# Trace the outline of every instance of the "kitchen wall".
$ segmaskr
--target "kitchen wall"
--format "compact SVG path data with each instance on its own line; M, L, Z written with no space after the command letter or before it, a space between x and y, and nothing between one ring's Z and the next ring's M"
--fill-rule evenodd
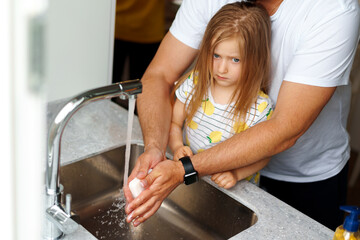
M43 74L41 65L44 48L42 43L43 35L43 18L46 6L46 0L1 0L0 5L0 30L1 34L0 55L0 62L1 68L0 72L1 86L0 102L1 116L0 121L1 163L0 186L1 192L0 196L1 216L2 220L1 227L1 239L41 239L41 225L43 217L43 211L42 206L44 186L43 181L44 176L43 167L45 163L45 144L44 140L45 132L45 103L43 83Z
M113 21L115 14L115 0L79 0L73 1L65 0L59 1L37 0L1 0L0 5L0 72L1 86L0 103L1 115L0 122L1 164L0 185L1 193L0 201L2 222L1 227L1 239L42 239L42 229L44 217L44 183L46 156L46 102L68 97L91 88L100 86L110 83L112 56L113 30Z
M49 1L46 24L46 51L45 60L47 80L47 97L49 101L70 97L89 89L102 86L111 83L113 48L115 11L116 0L62 0L60 1Z

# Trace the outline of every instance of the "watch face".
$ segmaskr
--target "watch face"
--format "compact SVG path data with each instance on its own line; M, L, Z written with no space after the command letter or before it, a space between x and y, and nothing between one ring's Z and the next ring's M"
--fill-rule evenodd
M196 171L188 174L185 174L184 179L184 183L187 185L194 183L198 181L198 174Z

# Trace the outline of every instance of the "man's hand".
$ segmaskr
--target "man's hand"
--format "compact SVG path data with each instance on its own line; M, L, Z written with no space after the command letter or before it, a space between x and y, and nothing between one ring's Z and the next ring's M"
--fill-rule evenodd
M128 179L128 183L132 180L136 177L139 179L144 179L147 175L149 169L153 168L160 162L165 159L165 157L161 150L153 145L148 145L145 149L144 153L140 155L136 162L135 166L131 174ZM128 184L126 184L123 189L124 193L127 203L130 203L133 199L130 189Z
M153 215L159 208L164 199L179 185L183 182L183 177L185 173L182 163L178 161L164 160L156 165L153 169L151 173L147 175L145 179L141 181L146 189L136 198L128 204L125 210L128 216L126 220L129 223L134 220L133 224L135 227L145 221Z

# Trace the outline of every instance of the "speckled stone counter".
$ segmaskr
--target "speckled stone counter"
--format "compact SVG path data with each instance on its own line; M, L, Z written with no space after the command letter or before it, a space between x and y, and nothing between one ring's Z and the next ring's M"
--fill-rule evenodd
M87 104L78 110L69 121L64 130L61 146L61 156L60 160L62 165L77 161L82 159L126 144L127 124L128 119L127 110L108 100L100 100ZM48 128L58 113L66 103L65 101L56 101L48 104L47 118ZM140 125L138 119L134 117L132 136L133 142L137 142L142 141L142 135Z
M207 177L202 178L209 183L235 199L255 212L259 220L254 225L231 238L232 239L283 239L302 240L306 239L323 240L327 240L332 239L334 232L286 204L252 184L245 181L239 182L236 186L229 190L219 188ZM70 120L66 127L62 138L61 157L61 163L62 165L77 161L85 158L126 144L127 115L127 111L108 100L101 100L87 105L80 109ZM76 232L65 237L66 240L91 240L96 238L80 226ZM55 117L57 112L64 106L64 101L59 101L48 104L48 126ZM139 121L135 117L133 127L132 142L136 143L142 141L142 136Z

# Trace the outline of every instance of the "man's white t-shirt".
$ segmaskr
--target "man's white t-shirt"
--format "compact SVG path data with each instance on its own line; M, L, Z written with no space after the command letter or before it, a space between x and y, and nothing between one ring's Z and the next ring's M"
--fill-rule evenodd
M346 163L350 156L349 137L345 127L350 106L351 88L349 81L349 76L359 37L359 5L357 0L284 0L275 14L271 16L272 32L271 46L272 64L272 80L269 95L273 103L276 104L279 90L283 80L296 83L322 87L338 87L331 99L305 134L301 136L293 147L273 157L267 166L262 170L261 174L274 179L292 182L308 182L324 180L338 174ZM234 0L184 0L170 29L171 34L180 41L193 48L198 49L207 24L213 15L225 4L235 2Z

